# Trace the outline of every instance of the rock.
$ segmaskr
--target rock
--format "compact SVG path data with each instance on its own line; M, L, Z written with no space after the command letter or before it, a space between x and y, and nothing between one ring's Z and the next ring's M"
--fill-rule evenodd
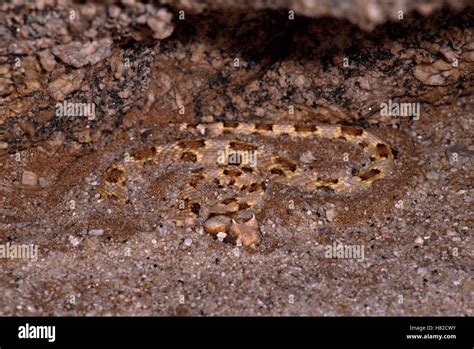
M416 245L420 245L419 246L423 245L424 241L422 237L418 236L417 236L414 241Z
M452 84L458 81L460 77L459 71L450 64L447 63L443 60L438 60L431 64L421 64L416 67L415 68L413 73L415 77L426 85L435 86L440 86Z
M48 89L49 93L56 101L60 101L65 99L70 93L76 91L80 88L85 75L84 70L76 70L69 74L64 74L59 77L55 80L49 84Z
M80 243L81 240L79 238L72 235L69 235L68 240L70 244L74 247L77 247Z
M8 143L6 142L0 142L0 150L7 149L8 147Z
M191 238L187 238L184 240L184 244L187 246L191 246L192 242L192 239Z
M240 249L237 247L232 250L233 254L236 258L239 258L240 256Z
M89 231L88 234L92 236L99 236L103 235L104 231L103 229L93 229Z
M456 235L457 234L455 230L451 229L447 229L446 234L451 237Z
M37 185L38 181L38 177L37 176L34 172L28 171L24 171L22 177L22 184L25 185L33 186Z
M95 64L111 55L112 38L106 38L101 40L83 43L77 41L64 45L57 46L53 50L53 54L59 58L64 62L77 68L79 68L89 64Z
M430 180L439 180L440 176L438 171L431 171L427 173L426 174L426 178Z
M33 124L27 120L22 120L18 122L18 126L27 134L31 136L33 136L35 133L35 128Z
M260 0L256 1L208 0L190 1L192 0L167 0L163 2L178 10L184 10L193 14L213 11L218 12L237 10L251 12L258 10L267 9L287 11L291 10L295 16L303 16L316 18L324 16L329 16L346 19L353 23L358 25L366 30L372 30L377 25L392 20L397 21L401 10L405 16L413 11L417 11L424 16L426 16L445 6L460 10L470 2L467 0L448 0L416 1L396 0L388 1L384 0L358 1L334 0L315 1L309 0Z
M326 217L328 220L328 221L332 222L336 216L337 214L335 209L331 208L331 209L326 210Z
M118 18L120 15L121 11L120 7L119 7L115 5L110 5L108 8L108 15L113 18Z
M227 234L222 232L219 232L217 235L218 240L222 242L224 241L224 240L227 236Z
M157 39L163 39L168 37L173 33L174 27L171 22L172 16L168 11L164 9L157 10L156 16L149 16L147 19L147 25L154 31L153 37Z
M40 62L40 63L44 70L48 71L49 72L53 71L56 65L56 61L53 55L50 51L50 50L39 51L38 55Z
M26 57L19 61L21 65L23 71L23 75L21 78L22 83L18 84L17 85L16 89L20 96L27 96L41 89L40 79L39 72L41 69L40 65L35 56L29 56L31 57Z

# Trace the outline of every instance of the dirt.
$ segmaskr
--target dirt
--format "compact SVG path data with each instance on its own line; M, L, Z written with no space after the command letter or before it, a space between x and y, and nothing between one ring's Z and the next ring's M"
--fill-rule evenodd
M190 14L180 23L177 7L141 6L139 2L74 4L52 8L47 1L42 9L24 5L2 9L0 31L7 34L0 55L0 136L0 244L38 246L38 260L0 258L0 315L267 315L473 315L472 251L473 153L473 11L438 10L429 17L409 13L402 21L387 23L367 32L343 20L300 17L288 22L286 10L261 10L249 13L237 8ZM201 227L176 228L153 213L153 197L143 197L142 209L134 210L121 203L99 197L97 189L106 168L128 151L156 143L164 144L187 136L171 123L221 121L225 120L292 123L343 123L364 127L387 141L396 150L395 173L362 192L341 195L331 192L306 193L296 188L270 183L265 206L258 214L264 241L254 249L221 242L204 233ZM336 141L300 142L278 139L274 145L295 157L309 150L323 171L341 171L344 153L359 162L355 150ZM381 115L382 104L389 102L420 103L419 117ZM95 117L58 115L57 102L95 103ZM363 255L339 258L327 255L336 246L363 248ZM172 173L156 182L156 191L172 192L178 181ZM80 20L67 24L69 8L79 8ZM53 41L41 25L50 26L63 34ZM8 33L23 20L20 35ZM91 11L105 22L99 25Z

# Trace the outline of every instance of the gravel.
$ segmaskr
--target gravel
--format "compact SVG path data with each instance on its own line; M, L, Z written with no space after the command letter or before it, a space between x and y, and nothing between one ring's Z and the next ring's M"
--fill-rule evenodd
M249 11L227 7L233 1L205 2L168 0L166 7L153 2L127 1L120 2L18 1L0 4L0 134L0 243L35 244L39 249L38 261L0 259L0 315L140 315L205 316L209 315L430 316L450 315L473 316L472 249L472 161L474 149L472 133L473 99L470 79L474 60L472 8L456 13L445 10L433 13L440 5L464 2L394 2L406 10L404 20L382 25L369 33L336 18L301 18L326 14L347 18L367 29L392 18L394 12L387 2L374 1L370 11L358 2L327 12L328 1L315 8L311 2L256 2L259 9L295 7L295 20L288 20L287 12ZM397 149L396 167L392 177L374 183L370 190L344 195L329 192L303 193L298 188L268 183L265 206L257 215L263 236L261 245L254 249L224 242L227 222L215 222L216 240L201 227L176 228L158 217L157 204L164 193L173 197L180 175L159 176L147 164L131 186L148 186L150 195L134 198L133 206L103 196L97 191L108 165L138 147L166 143L185 136L185 131L168 126L169 122L207 122L231 120L275 122L342 122L367 127ZM281 153L330 173L358 165L362 159L353 149L346 148L337 141L292 143L281 138L273 144ZM380 103L390 100L421 103L420 119L379 114ZM55 104L63 101L95 103L98 112L95 118L56 116ZM175 15L182 4L187 18L180 23ZM77 22L68 20L71 8L77 11ZM408 14L413 8L430 17ZM345 253L327 253L335 246ZM349 67L341 65L345 57L349 58ZM187 11L197 6L196 14Z

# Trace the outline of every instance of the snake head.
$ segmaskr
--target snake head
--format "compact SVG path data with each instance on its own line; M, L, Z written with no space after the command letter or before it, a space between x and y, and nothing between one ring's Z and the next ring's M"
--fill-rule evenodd
M210 234L216 236L220 233L224 233L225 235L224 242L234 243L240 245L254 247L260 244L261 240L259 225L254 213L250 217L246 216L237 217L236 219L232 219L226 216L222 215L212 217L205 221L203 226L205 231Z
M233 219L231 225L230 230L230 234L236 236L236 241L237 245L241 245L246 246L255 247L260 244L261 240L261 236L258 221L253 213L250 218L239 222Z

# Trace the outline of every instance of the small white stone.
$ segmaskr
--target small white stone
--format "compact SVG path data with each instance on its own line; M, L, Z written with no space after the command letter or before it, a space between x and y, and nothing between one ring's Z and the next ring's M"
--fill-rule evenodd
M191 246L192 242L192 239L191 238L187 238L184 240L184 244L187 246Z
M78 238L72 235L69 235L68 239L70 244L74 247L77 247L80 243L81 240Z
M110 5L108 9L108 13L110 17L115 18L119 17L121 10L118 6L114 5Z
M423 245L424 241L422 237L421 236L417 236L415 239L415 244L419 245Z
M93 229L89 231L88 234L94 236L99 236L103 235L104 231L103 229Z
M446 233L448 237L449 236L454 236L456 235L456 231L451 229L448 229Z
M326 217L328 220L328 221L332 222L336 216L337 214L336 215L336 210L331 208L331 209L326 210Z
M222 242L223 242L227 235L226 233L221 232L220 231L217 235L218 240Z
M233 253L235 257L239 258L240 256L240 249L236 247L236 248L233 249Z

